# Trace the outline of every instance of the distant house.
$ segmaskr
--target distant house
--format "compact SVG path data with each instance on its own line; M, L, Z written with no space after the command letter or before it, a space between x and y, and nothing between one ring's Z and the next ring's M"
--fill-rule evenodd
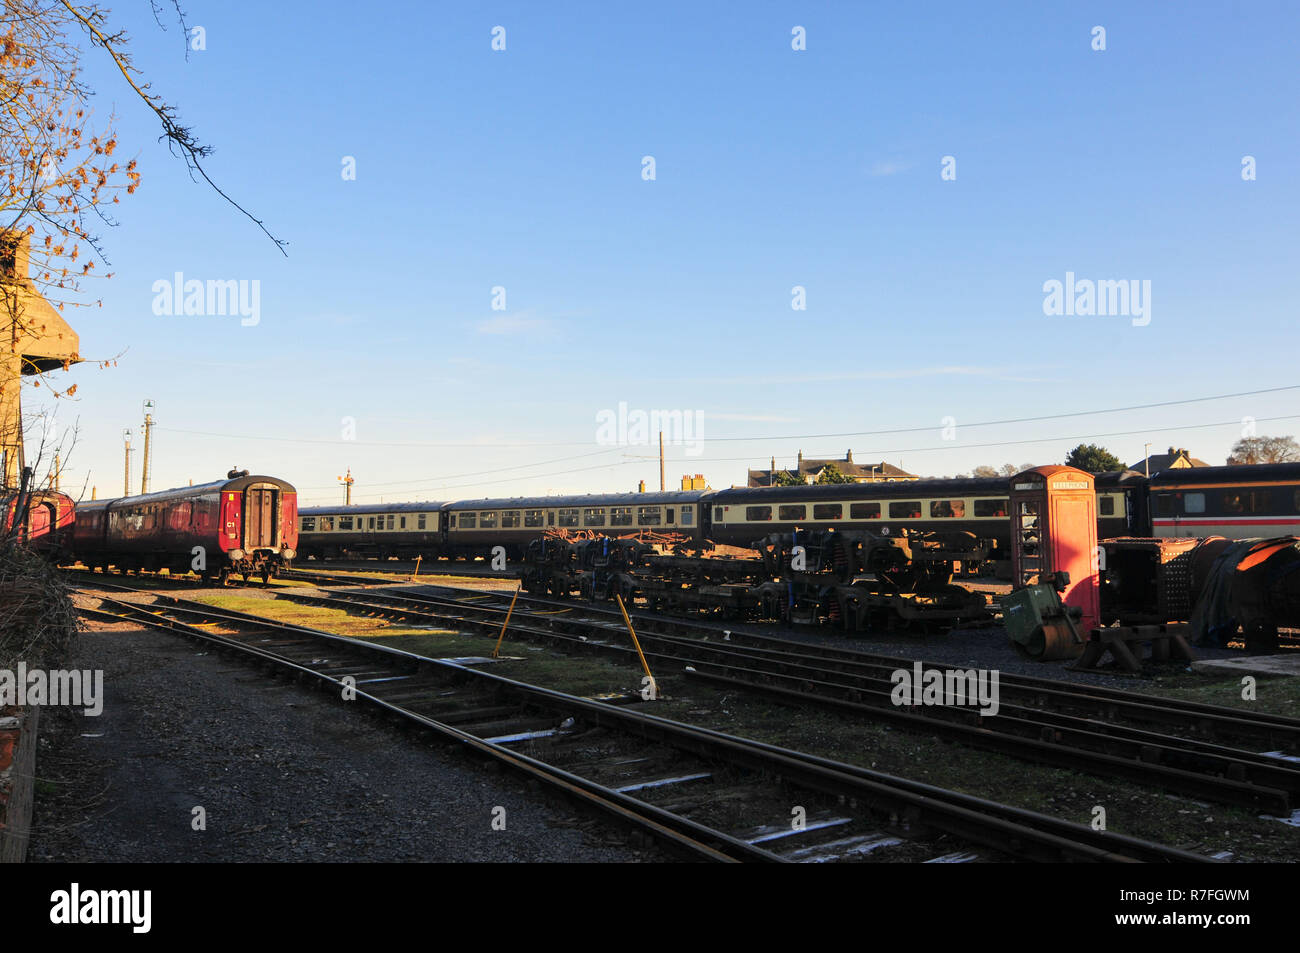
M1184 448L1169 447L1166 454L1154 454L1143 460L1134 464L1129 468L1138 472L1154 474L1162 470L1201 467L1211 466L1207 462L1190 456L1189 452Z
M823 459L807 458L799 451L796 467L791 469L777 469L774 457L768 469L748 469L748 488L774 486L779 475L783 473L795 477L805 483L815 483L827 465L832 464L843 474L856 482L890 482L919 480L917 476L885 462L861 464L854 461L851 448L842 459L835 458Z

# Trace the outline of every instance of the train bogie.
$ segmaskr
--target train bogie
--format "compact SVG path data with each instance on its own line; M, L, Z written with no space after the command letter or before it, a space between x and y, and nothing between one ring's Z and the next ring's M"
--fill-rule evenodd
M1000 558L1008 543L1008 481L1004 478L883 482L724 490L711 494L711 539L717 543L746 547L772 533L790 533L797 529L867 530L878 535L898 535L902 530L974 535L995 540L997 547L992 558Z

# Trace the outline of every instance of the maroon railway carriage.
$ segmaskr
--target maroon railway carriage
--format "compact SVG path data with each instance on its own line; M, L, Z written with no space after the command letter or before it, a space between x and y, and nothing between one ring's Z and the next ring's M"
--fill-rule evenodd
M246 578L259 574L265 582L295 557L298 539L296 490L290 483L273 477L232 470L227 479L207 484L166 490L145 495L82 503L77 506L72 556L86 566L131 571L169 569L172 573L194 571L206 578L216 575L224 582L234 572Z
M52 558L61 558L70 546L75 516L75 503L68 495L52 490L37 490L32 492L25 516L16 537L32 549L45 554ZM12 528L20 502L17 494L3 498L4 528L6 532Z

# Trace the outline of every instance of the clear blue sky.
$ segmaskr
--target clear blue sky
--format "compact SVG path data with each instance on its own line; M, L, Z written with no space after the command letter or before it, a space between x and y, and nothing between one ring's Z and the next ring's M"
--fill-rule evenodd
M669 446L668 481L702 471L716 488L745 481L745 467L845 452L934 476L987 464L1059 462L1079 440L1104 444L1129 463L1174 444L1221 464L1249 414L1264 434L1300 434L1300 391L985 428L975 422L1112 408L1297 384L1299 8L1294 4L512 4L185 2L190 22L206 30L206 49L186 55L177 25L160 32L144 2L119 3L113 13L152 83L217 151L208 164L214 179L288 243L288 258L158 144L156 123L96 53L89 58L99 112L117 111L123 155L139 154L143 183L102 236L116 276L93 287L105 306L72 314L87 359L124 353L115 369L75 368L78 400L59 403L59 421L81 427L64 486L122 493L122 428L139 428L143 397L157 401L154 488L213 479L234 464L294 481L307 503L340 499L335 477L352 467L358 501L635 489L638 478L657 487L656 447L598 445L596 414L619 407L703 412L701 454ZM179 271L187 278L260 281L260 323L242 328L238 316L155 316L152 284ZM1137 328L1129 317L1045 316L1043 283L1077 277L1151 281L1150 324ZM791 310L793 286L806 287L807 311ZM492 311L492 287L505 286L507 311ZM1244 155L1256 157L1258 180L1242 181ZM941 180L941 158L956 157L956 180ZM807 50L791 50L793 26L806 28ZM506 51L490 49L495 25L506 27ZM1093 26L1106 27L1106 51L1092 50ZM341 178L343 157L356 157L356 181ZM644 155L655 157L657 179L642 180Z

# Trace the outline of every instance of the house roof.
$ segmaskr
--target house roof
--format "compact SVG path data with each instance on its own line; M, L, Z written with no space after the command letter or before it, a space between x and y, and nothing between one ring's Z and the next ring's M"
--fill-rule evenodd
M1190 456L1189 452L1184 448L1169 447L1167 453L1161 454L1154 454L1132 465L1129 469L1144 473L1148 472L1147 468L1149 463L1149 473L1154 474L1165 469L1192 467L1207 467L1211 465L1206 462Z
M753 487L765 487L773 485L774 473L803 478L802 482L814 481L827 466L833 464L842 474L855 480L865 481L896 480L916 480L917 476L884 461L863 464L855 462L850 449L844 458L816 458L804 457L801 451L795 468L768 468L748 470L748 486Z

